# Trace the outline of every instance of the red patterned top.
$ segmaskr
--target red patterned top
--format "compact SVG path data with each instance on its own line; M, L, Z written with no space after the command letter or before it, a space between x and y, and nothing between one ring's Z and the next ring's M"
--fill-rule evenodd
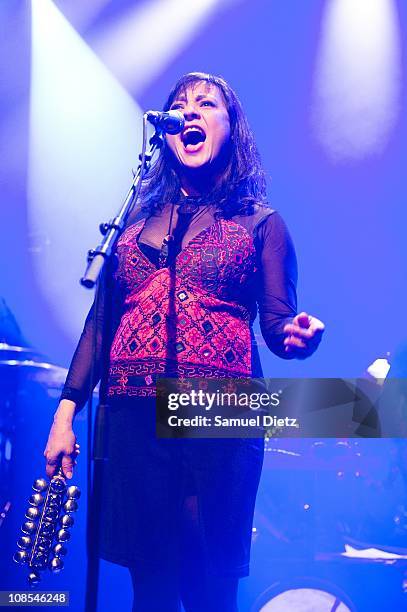
M139 248L137 239L144 225L144 220L126 230L118 243L118 266L116 277L122 288L124 296L124 311L111 347L108 389L109 395L154 395L153 375L191 377L248 377L252 376L250 324L255 313L253 301L248 299L248 290L256 271L256 253L252 238L245 228L231 220L222 220L215 222L194 237L180 253L171 267L156 269Z
M155 395L155 375L185 377L255 377L263 375L251 326L259 308L262 333L271 350L284 358L282 326L296 313L296 267L295 254L286 228L279 214L263 207L251 216L237 216L230 219L215 219L190 239L168 267L157 268L140 248L138 239L146 223L144 219L126 229L117 244L117 268L114 274L114 331L108 368L107 393L110 397ZM62 396L83 405L90 385L92 335L95 320L91 310L72 362ZM97 316L97 339L96 364L93 385L97 383L101 373L101 335L103 312Z

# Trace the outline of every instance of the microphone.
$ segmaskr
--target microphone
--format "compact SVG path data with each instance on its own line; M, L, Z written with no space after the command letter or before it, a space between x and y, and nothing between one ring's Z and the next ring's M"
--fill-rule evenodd
M183 130L185 122L185 118L181 112L177 110L171 110L167 112L153 111L151 110L146 112L147 120L157 128L164 132L168 133L173 135L179 133Z

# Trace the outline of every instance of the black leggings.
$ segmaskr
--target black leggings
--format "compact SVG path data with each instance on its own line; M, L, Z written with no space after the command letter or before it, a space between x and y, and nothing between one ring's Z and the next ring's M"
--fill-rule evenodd
M183 507L182 554L179 563L172 567L164 567L160 571L143 568L142 564L138 567L130 568L133 585L134 597L133 612L180 612L182 603L186 612L237 612L237 605L238 577L226 577L208 574L205 569L204 556L197 518L197 501L195 495L185 499Z
M181 612L181 600L186 612L238 612L237 604L238 578L229 578L214 576L206 576L189 574L180 577L159 574L140 577L134 568L130 568L133 585L134 595L133 612Z

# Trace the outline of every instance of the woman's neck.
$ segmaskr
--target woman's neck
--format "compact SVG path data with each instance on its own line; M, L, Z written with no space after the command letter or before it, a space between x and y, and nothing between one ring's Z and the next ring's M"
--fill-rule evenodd
M186 196L202 196L206 192L210 191L208 187L210 183L210 179L208 178L205 180L202 176L198 179L182 175L180 176L181 192Z
M190 171L184 171L179 174L179 178L181 186L181 192L186 196L203 196L211 192L219 179L219 172L214 172L208 169L207 171L198 170Z
M196 189L192 186L183 182L181 182L181 192L183 195L187 197L192 196L202 196L201 192Z

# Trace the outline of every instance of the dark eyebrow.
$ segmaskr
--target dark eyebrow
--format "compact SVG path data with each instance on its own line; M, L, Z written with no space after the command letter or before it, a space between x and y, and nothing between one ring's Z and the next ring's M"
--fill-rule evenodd
M210 92L208 92L204 94L198 94L195 99L197 101L199 101L205 98L210 97L214 99L215 99L213 95L210 94Z
M177 102L186 102L186 96L182 95L180 95L172 101L171 105Z
M214 99L215 101L215 97L209 92L205 93L198 94L195 98L195 101L199 102L201 100L205 98L210 97ZM187 102L187 100L186 96L181 94L181 95L172 101L171 106L176 103L179 102L183 102L183 103Z

